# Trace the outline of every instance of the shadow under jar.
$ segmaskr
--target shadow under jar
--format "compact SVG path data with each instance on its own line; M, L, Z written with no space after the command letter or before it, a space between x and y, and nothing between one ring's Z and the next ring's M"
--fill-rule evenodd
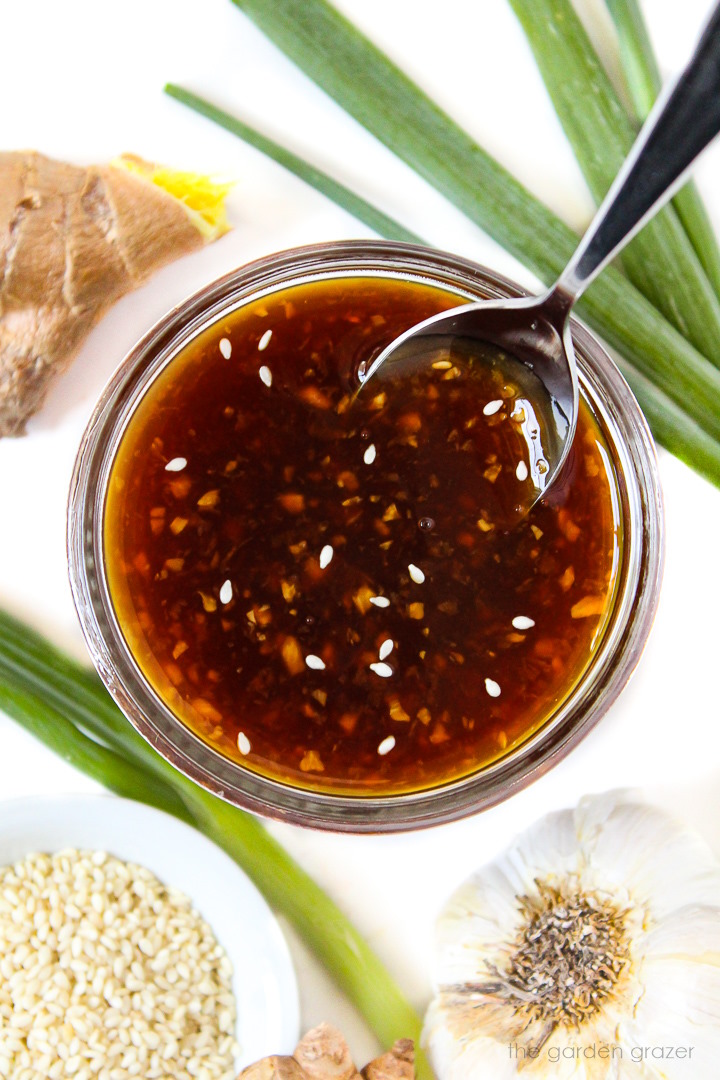
M133 725L176 767L229 802L294 823L346 831L387 831L435 824L480 810L512 794L563 756L597 721L627 681L647 637L658 599L663 547L661 502L652 439L631 392L602 348L580 324L572 324L582 386L579 427L568 462L546 498L512 531L497 525L492 509L525 475L523 453L541 436L531 402L504 365L469 366L441 353L422 376L353 399L359 366L412 324L458 302L515 293L513 284L465 260L425 249L380 242L348 242L287 251L246 266L204 289L166 317L132 351L107 388L85 433L71 486L68 533L71 584L84 632L100 676Z

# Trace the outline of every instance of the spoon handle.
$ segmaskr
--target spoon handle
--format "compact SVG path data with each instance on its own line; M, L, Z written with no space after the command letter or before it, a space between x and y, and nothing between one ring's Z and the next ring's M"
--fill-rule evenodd
M551 293L565 295L566 302L577 298L604 266L679 187L693 162L720 130L720 4L717 5L701 37L694 54L682 74L658 99L619 173L570 262Z

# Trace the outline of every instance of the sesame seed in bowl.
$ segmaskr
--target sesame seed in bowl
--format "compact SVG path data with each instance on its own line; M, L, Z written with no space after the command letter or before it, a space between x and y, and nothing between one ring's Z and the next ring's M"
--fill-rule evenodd
M75 796L62 798L13 800L0 806L0 1065L2 1078L75 1076L81 1080L100 1075L169 1080L233 1080L238 1070L265 1055L294 1047L299 1027L297 989L288 950L276 921L252 883L229 857L194 829L151 807L110 796Z

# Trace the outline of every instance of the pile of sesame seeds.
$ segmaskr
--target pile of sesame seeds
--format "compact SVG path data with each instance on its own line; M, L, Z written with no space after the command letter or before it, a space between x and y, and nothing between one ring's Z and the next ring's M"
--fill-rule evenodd
M67 849L54 855L34 854L0 870L0 1076L6 1080L124 1080L131 1077L154 1080L232 1080L234 1074L236 1005L232 991L230 962L209 927L182 893L161 883L149 870L104 853Z

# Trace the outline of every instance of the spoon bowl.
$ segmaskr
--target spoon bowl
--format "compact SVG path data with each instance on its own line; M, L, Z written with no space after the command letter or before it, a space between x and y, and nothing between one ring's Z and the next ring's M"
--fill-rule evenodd
M509 527L541 497L563 464L572 442L578 409L578 384L575 358L568 318L573 299L556 288L541 297L521 297L465 304L426 319L395 339L365 368L358 370L361 387L371 381L374 391L383 381L394 384L431 366L450 362L472 377L474 365L497 365L508 380L520 385L527 418L518 427L524 443L522 458L528 468L514 478L521 487L508 493L502 524Z

